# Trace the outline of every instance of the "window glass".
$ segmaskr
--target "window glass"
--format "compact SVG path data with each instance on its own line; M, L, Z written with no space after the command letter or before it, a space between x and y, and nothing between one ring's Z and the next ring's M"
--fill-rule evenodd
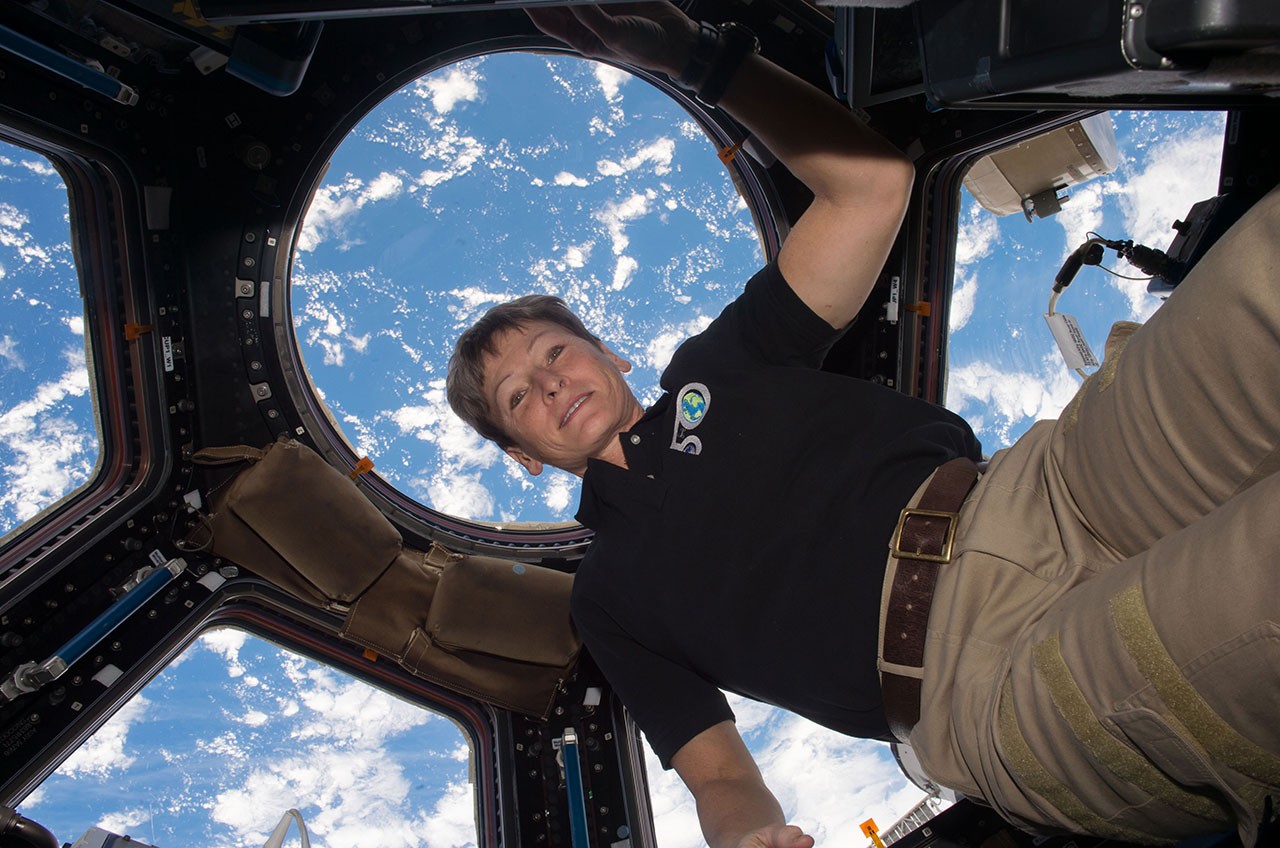
M815 839L818 846L864 846L870 844L859 825L874 818L882 834L925 798L925 793L905 778L886 743L848 737L781 709L727 693L738 728L765 781L778 800L788 821L803 827ZM673 769L665 772L645 741L646 765L658 844L662 848L706 848L699 826L694 800ZM949 801L934 800L937 811L950 805Z
M1051 217L1027 221L1021 213L997 218L963 191L958 224L954 289L950 315L949 365L945 404L969 420L988 454L1010 445L1038 419L1056 418L1077 390L1081 379L1067 367L1044 320L1054 278L1066 257L1094 231L1109 239L1129 239L1152 248L1167 249L1175 234L1170 225L1185 215L1194 203L1217 194L1225 121L1224 113L1160 112L1112 112L1120 160L1113 172L1067 190L1071 198ZM1076 315L1088 343L1100 360L1111 323L1121 320L1144 321L1163 301L1147 292L1147 281L1122 279L1086 265L1055 306L1057 311ZM1108 250L1102 264L1126 276L1147 276Z
M628 379L643 404L658 397L658 378L679 341L707 325L763 262L753 219L702 129L664 93L626 72L576 57L505 53L471 59L437 70L394 94L362 120L336 152L309 209L296 247L291 293L294 327L308 373L349 443L376 463L376 472L425 505L459 517L498 522L571 520L577 508L577 478L549 468L536 483L493 445L482 440L449 411L444 394L446 364L457 336L493 305L532 292L563 297L592 331L635 367Z
M67 187L47 158L22 148L0 142L0 290L4 305L0 312L0 537L34 517L88 481L98 464L101 448L86 357L84 309L70 241Z
M316 848L361 845L455 848L477 844L469 742L452 722L334 670L232 628L206 632L114 716L21 804L20 812L51 830L61 841L72 842L92 826L159 846L262 845L287 809L299 809Z

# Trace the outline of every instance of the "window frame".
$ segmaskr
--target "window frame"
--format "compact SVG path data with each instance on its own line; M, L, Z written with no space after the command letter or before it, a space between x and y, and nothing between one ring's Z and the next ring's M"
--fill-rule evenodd
M540 55L565 56L583 60L577 53L533 36L509 36L482 40L441 52L387 77L335 126L321 145L289 206L284 234L292 249L279 252L273 279L285 281L270 292L276 352L292 404L320 455L344 474L355 470L360 457L346 440L317 393L305 367L292 322L289 282L303 220L335 150L364 118L383 101L424 75L472 57L511 52L530 52ZM431 509L386 481L374 471L360 475L360 485L377 507L397 525L424 539L438 539L454 549L533 559L580 556L592 539L592 531L572 521L544 529L503 529L496 524L459 518ZM750 211L767 261L775 256L789 227L782 199L767 169L750 156L736 156L727 167L734 185ZM724 111L706 106L661 75L619 63L603 62L631 74L668 96L698 124L718 150L743 138L745 132Z

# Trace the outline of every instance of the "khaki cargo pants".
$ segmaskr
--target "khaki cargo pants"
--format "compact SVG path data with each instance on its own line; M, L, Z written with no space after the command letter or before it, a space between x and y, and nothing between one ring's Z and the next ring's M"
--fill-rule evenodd
M985 800L1007 818L1031 829L1064 829L1153 844L1236 828L1247 846L1254 838L1266 795L1280 803L1280 473L1280 191L1274 191L1247 214L1212 250L1145 326L1114 329L1105 360L1057 422L1040 422L1012 447L997 454L962 510L956 560L942 568L928 625L921 718L909 740L927 774L941 784Z

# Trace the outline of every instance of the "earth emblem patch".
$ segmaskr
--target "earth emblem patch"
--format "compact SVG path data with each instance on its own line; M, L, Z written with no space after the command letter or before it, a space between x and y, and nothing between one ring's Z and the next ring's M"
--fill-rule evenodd
M701 421L707 410L707 401L703 394L695 389L689 389L682 394L680 401L680 414L686 424L693 426Z

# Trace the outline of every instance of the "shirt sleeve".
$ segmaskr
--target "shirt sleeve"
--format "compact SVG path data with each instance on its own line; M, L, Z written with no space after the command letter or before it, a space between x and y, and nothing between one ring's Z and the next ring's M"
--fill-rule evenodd
M703 731L734 716L723 694L715 685L688 669L653 652L629 635L597 604L575 591L572 610L575 623L591 656L644 733L664 769L671 769L671 758L689 741Z
M717 357L728 363L735 357L741 357L741 365L768 365L819 368L832 345L843 335L844 330L834 328L810 309L792 289L779 270L775 259L754 275L747 283L741 295L726 307L704 332L683 343L681 351L690 355L701 346L712 345Z

